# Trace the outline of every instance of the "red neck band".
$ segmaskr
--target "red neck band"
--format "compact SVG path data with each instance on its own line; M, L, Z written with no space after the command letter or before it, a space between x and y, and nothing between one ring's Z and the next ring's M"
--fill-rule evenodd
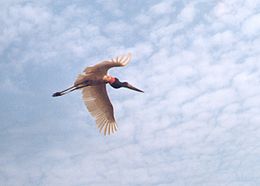
M112 78L108 81L108 83L113 84L114 83L116 79L114 77L110 77Z

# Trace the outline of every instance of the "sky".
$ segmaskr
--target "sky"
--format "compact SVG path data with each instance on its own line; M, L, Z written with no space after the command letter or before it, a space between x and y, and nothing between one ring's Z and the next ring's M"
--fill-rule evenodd
M162 0L140 1L98 0L94 1L76 0L67 1L37 0L0 0L0 172L0 185L11 186L50 186L54 185L75 186L151 185L162 186L260 186L260 23L260 0ZM132 53L132 60L127 67L111 69L109 73L123 81L127 81L146 92L144 94L124 89L117 90L107 86L109 96L114 107L118 130L115 134L108 136L99 133L94 120L87 111L82 99L80 91L56 98L51 97L52 93L70 87L79 73L86 67L128 52Z

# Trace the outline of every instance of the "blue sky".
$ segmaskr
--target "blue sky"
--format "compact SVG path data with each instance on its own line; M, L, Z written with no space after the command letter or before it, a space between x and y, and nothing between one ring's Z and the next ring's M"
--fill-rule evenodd
M35 1L25 1L11 0L1 1L0 14L0 119L0 185L12 186L23 185L152 185L165 186L169 185L230 186L256 186L260 185L260 55L260 2L256 0L193 1L189 0L159 1L121 1L117 0L77 1L53 1L49 0ZM129 82L144 90L146 94L140 94L132 91L108 89L109 95L113 104L119 129L117 133L105 137L98 132L93 119L87 111L81 97L80 91L56 99L51 97L52 93L70 86L81 71L86 67L104 59L109 59L128 52L133 54L131 63L125 68L111 70L110 74Z

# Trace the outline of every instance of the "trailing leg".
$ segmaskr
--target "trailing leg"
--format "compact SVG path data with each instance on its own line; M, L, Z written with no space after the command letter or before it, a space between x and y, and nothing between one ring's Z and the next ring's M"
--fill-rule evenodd
M64 95L73 91L84 87L88 85L83 85L81 86L75 86L69 87L69 88L59 92L54 93L52 96L52 97L56 97Z

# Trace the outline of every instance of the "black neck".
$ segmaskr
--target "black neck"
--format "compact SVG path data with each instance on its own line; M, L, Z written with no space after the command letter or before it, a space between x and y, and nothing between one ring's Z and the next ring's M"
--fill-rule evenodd
M115 77L115 82L114 82L111 84L110 84L112 87L117 89L118 88L125 87L125 85L126 87L125 82L121 82L116 78Z

